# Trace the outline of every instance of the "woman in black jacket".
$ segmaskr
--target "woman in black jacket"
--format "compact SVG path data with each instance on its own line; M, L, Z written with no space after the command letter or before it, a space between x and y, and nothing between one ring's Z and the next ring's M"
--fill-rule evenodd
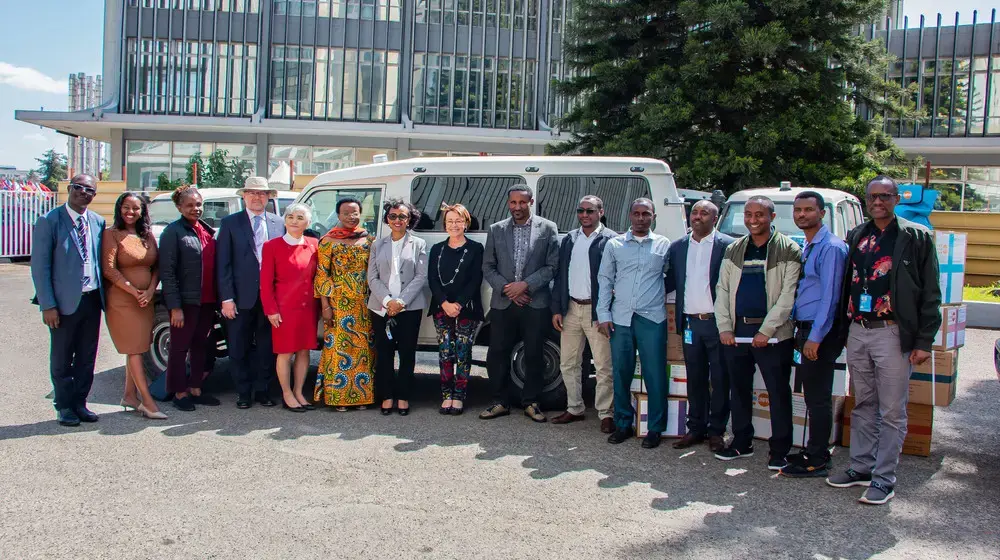
M433 316L439 344L439 359L443 402L439 413L457 415L463 412L466 389L472 361L472 349L477 331L483 320L481 289L483 279L482 266L484 249L481 244L466 237L465 233L471 222L471 216L464 206L457 204L452 206L442 205L443 219L450 238L432 246L428 262L428 279L432 295L428 315Z
M203 204L202 197L195 186L183 186L174 191L172 198L182 217L168 225L161 234L159 264L163 299L170 313L170 345L167 367L167 391L174 394L173 405L181 411L194 411L196 405L219 406L218 399L202 393L201 385L208 373L206 369L209 337L216 315L215 253L214 229L201 219ZM186 376L185 363L190 353L191 377Z

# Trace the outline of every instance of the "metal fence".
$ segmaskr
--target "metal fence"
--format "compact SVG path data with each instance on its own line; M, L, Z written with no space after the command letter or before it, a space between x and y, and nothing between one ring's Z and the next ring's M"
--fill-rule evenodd
M57 202L55 192L0 191L0 258L23 257L30 256L32 247L32 229L36 220L56 206Z

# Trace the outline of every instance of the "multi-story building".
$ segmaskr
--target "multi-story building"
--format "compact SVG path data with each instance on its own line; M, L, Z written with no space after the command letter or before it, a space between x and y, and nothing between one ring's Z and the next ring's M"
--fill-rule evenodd
M549 86L551 78L566 76L561 53L563 32L571 16L568 0L339 0L105 0L104 103L90 110L62 112L19 111L16 118L71 134L110 143L112 177L124 175L130 188L151 187L162 172L174 178L184 176L184 164L193 153L225 149L230 157L248 160L259 174L268 174L282 161L294 160L296 172L309 174L370 161L379 153L394 159L421 155L460 154L540 154L559 134L547 125L561 108Z
M98 177L105 168L106 144L94 139L78 136L69 138L67 142L67 165L70 176L79 173L86 173ZM68 108L70 112L81 111L100 105L102 101L102 76L87 76L83 73L69 75L69 91Z

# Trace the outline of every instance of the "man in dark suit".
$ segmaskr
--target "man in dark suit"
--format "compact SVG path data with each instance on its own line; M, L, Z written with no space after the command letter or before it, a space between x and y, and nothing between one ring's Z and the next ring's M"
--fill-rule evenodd
M483 260L484 278L492 288L489 316L491 339L487 357L487 367L494 403L480 415L480 419L490 419L509 414L510 359L512 350L519 340L524 342L525 381L520 400L526 416L537 422L547 421L538 403L542 387L543 349L550 327L550 282L558 265L558 235L555 223L532 214L533 192L526 184L510 186L507 194L508 208L512 217L490 225Z
M262 406L276 406L268 391L270 381L275 378L275 357L272 352L271 325L263 311L260 296L260 274L262 245L267 241L282 236L285 231L282 219L266 210L268 200L277 194L263 177L248 177L239 193L243 198L246 210L228 216L221 221L217 244L217 274L219 295L222 302L222 313L227 322L227 344L238 392L237 407L245 410L252 406L251 395Z
M551 310L553 327L560 333L560 366L567 395L567 411L551 420L553 424L564 424L583 420L585 408L582 391L582 360L585 344L589 342L596 371L596 385L595 404L603 433L609 434L614 431L614 412L613 401L614 389L610 341L597 330L598 273L605 245L617 233L602 225L600 220L604 214L603 201L596 196L586 195L578 202L577 217L581 227L566 234L559 244L559 263L553 285Z
M709 200L701 200L693 206L690 216L691 233L673 242L668 251L669 271L665 279L666 292L676 291L676 331L683 334L683 351L686 365L688 404L687 433L672 445L677 449L683 449L702 442L708 437L710 450L717 453L725 447L723 438L729 417L729 379L714 314L714 306L719 273L726 247L733 242L732 238L715 230L719 215L719 208Z
M31 273L43 321L50 330L50 373L54 391L54 402L58 423L65 426L77 426L82 422L97 422L99 416L87 409L86 403L93 381L101 318L104 302L100 263L105 219L87 209L97 193L97 180L83 173L72 178L68 187L67 203L54 209L38 219L34 227L31 263Z

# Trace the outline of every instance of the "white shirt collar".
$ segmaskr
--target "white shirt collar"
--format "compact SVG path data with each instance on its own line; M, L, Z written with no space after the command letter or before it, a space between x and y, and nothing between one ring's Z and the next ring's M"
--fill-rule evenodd
M585 239L590 239L594 238L602 232L604 225L599 222L597 226L590 236L584 234L582 227L575 230L574 240L582 235Z
M259 216L264 217L266 213L266 209L259 214L256 214L253 212L247 207L245 210L252 222L253 217L255 216Z
M305 243L305 236L303 236L298 239L295 238L286 232L282 237L288 244L294 246L301 245Z
M714 243L716 236L716 231L714 227L710 234L706 236L700 241L696 241L693 236L690 237L690 241L695 244L699 245L706 244L710 244Z
M87 214L87 210L85 209L83 214L78 213L74 210L67 204L64 204L65 207L74 225L78 222L79 217Z

